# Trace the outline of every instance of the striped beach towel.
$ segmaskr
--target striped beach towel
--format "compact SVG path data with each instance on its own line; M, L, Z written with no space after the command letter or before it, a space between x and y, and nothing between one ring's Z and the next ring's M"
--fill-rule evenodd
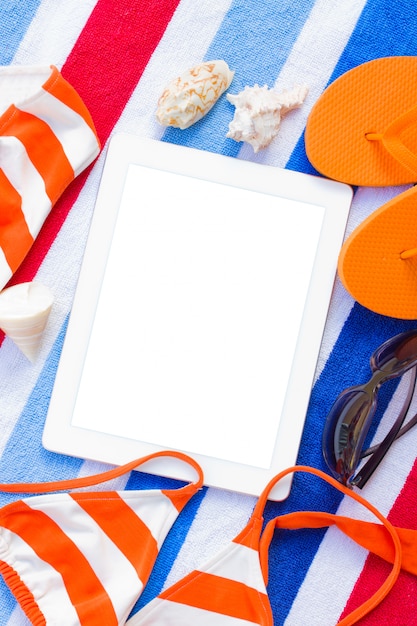
M119 130L270 165L315 174L305 155L303 132L309 111L329 82L362 62L388 55L417 55L417 27L415 0L188 0L9 0L0 4L0 65L10 66L56 65L65 80L76 90L92 117L103 153L68 186L48 215L27 256L12 278L12 283L36 279L51 288L56 299L37 362L31 366L9 339L2 337L0 352L0 482L56 480L100 471L100 464L50 453L41 448L42 431L109 138ZM387 565L332 529L307 531L283 531L271 545L268 590L276 626L332 626L370 595L387 574ZM190 66L209 59L224 59L235 73L229 92L234 94L255 83L284 90L303 83L310 88L303 106L285 116L278 136L268 148L255 154L251 147L225 137L235 109L223 96L204 120L184 131L162 128L155 119L156 102L166 85ZM326 470L321 453L321 437L326 413L341 389L368 379L370 353L388 338L416 324L376 315L354 302L337 279L329 313L297 463ZM246 524L254 505L253 497L204 488L183 511L165 541L154 569L133 613L230 542ZM393 524L417 529L416 460L417 431L412 431L394 444L363 493ZM290 496L284 503L268 503L265 515L270 518L300 509L350 515L356 506L310 476L296 475ZM402 572L388 598L362 622L367 625L411 626L417 623L417 577ZM369 214L405 188L356 188L347 235ZM402 385L381 392L380 419L371 434L380 441L399 409L404 394ZM0 626L28 626L28 622L5 583L0 581ZM116 479L114 489L170 488L171 482L133 471L126 479ZM15 500L16 496L0 493L0 506ZM109 329L108 342L117 341L117 331Z

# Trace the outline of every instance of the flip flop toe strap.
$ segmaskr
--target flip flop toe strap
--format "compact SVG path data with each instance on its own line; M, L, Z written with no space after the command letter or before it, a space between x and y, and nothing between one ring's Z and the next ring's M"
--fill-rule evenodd
M380 141L385 148L391 155L398 162L405 168L411 171L417 175L417 155L405 145L402 139L402 134L412 126L417 124L417 105L395 119L386 129L383 133L370 132L366 134L366 138L371 141Z

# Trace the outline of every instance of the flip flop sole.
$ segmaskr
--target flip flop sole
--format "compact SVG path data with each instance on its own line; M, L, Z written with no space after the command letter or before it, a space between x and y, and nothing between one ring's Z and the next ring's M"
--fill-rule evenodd
M399 162L386 148L382 141L367 139L367 134L383 134L393 122L414 108L417 103L417 56L399 56L381 58L363 64L347 72L334 81L323 93L313 107L307 121L305 139L307 156L314 167L325 176L348 184L362 186L381 186L406 184L417 182L417 169L413 171ZM408 115L407 123L401 123L397 138L410 154L417 154L417 107L411 123Z
M341 280L348 292L361 304L372 311L386 316L404 319L417 319L417 187L413 187L382 206L359 225L342 246L338 262L338 272ZM407 258L406 251L411 251L411 255Z

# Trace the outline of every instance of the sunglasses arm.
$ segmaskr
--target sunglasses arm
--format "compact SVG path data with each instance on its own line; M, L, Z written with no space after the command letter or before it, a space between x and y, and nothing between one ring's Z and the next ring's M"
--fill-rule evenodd
M401 411L390 430L380 444L372 448L370 448L362 455L363 457L371 454L370 458L363 466L351 481L351 485L362 489L365 485L382 460L395 439L402 435L414 425L417 421L417 414L412 419L402 430L401 427L408 412L414 392L417 375L417 368L416 366L411 369L412 374L409 385L407 396Z

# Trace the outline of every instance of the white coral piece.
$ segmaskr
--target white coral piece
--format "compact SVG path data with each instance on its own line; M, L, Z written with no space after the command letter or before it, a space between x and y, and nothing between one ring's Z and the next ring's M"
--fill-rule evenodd
M233 120L229 123L229 131L226 136L237 141L244 141L252 145L255 152L268 146L277 134L281 123L282 117L289 111L300 106L307 96L308 90L306 86L296 86L290 91L279 92L274 89L270 89L266 86L260 87L256 84L252 87L246 86L244 90L235 95L228 94L227 98L236 108Z
M230 85L235 73L230 70L226 62L222 60L215 60L202 63L188 70L169 84L160 97L156 114L159 123L165 126L173 126L182 129L187 128L202 118L213 106L218 99Z

